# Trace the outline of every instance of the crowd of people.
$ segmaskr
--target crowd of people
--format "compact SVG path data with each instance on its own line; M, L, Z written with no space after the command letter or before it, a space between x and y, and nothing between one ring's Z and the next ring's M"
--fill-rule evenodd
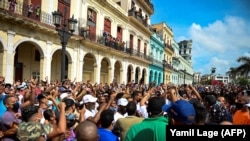
M89 80L85 82L76 82L73 80L66 79L61 82L48 82L47 79L39 81L35 79L25 80L23 82L17 81L13 84L5 83L5 78L1 76L0 81L0 138L4 141L83 141L162 141L166 140L166 126L171 125L205 125L250 125L250 105L249 88L230 84L224 86L200 85L193 86L184 84L179 86L171 84L160 84L156 86L154 83L148 84L138 84L131 82L124 84L118 84L114 81L112 84L102 83L93 83Z
M103 33L103 39L102 43L103 42L105 46L108 46L116 49L122 51L124 51L125 47L125 42L123 41L119 38L118 37L116 38L107 32L105 30Z

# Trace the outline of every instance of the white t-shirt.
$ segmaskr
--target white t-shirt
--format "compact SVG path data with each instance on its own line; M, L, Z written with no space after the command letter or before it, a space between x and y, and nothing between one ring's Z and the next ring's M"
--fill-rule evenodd
M147 106L145 105L144 105L140 107L140 111L142 115L143 118L148 118Z
M94 117L98 111L96 110L91 110L91 111L87 109L86 110L86 111L84 115L84 119L86 120L90 117Z
M139 101L136 105L137 107L137 112L140 113L141 113L141 109L140 106L141 108L140 103Z
M117 112L114 114L114 122L115 122L120 118L124 118L128 115L127 114L126 112L123 116L121 113Z

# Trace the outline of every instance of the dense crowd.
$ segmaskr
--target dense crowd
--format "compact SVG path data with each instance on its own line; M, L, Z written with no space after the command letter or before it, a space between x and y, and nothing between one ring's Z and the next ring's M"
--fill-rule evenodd
M250 99L248 86L239 86L231 84L222 86L210 85L198 85L194 86L185 84L178 86L171 84L161 84L157 85L153 82L147 85L134 83L133 81L126 84L119 84L114 81L110 84L105 83L95 84L90 81L82 82L66 79L61 82L48 82L47 79L39 81L35 79L25 80L23 82L17 81L13 84L5 83L5 78L0 75L0 138L4 141L76 141L74 140L83 141L161 141L166 140L166 125L250 125Z

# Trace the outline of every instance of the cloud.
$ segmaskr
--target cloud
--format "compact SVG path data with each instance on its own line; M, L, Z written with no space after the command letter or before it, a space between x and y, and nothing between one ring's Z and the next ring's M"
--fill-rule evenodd
M228 70L228 69L234 65L237 65L236 60L239 57L244 55L250 51L250 27L248 21L247 21L240 17L231 16L227 16L222 20L218 20L211 23L206 26L201 26L200 24L194 23L190 26L189 31L189 39L193 40L192 50L193 60L194 71L201 71L203 74L210 73L210 67L216 67L219 74L225 74Z

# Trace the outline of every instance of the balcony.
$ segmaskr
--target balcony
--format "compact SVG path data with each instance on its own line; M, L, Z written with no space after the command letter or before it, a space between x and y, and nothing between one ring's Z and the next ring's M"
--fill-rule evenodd
M149 1L151 0L137 0L138 2L138 4L139 2L141 6L142 5L145 10L151 15L154 13L154 5Z
M133 10L135 9L130 9L128 12L129 23L130 22L134 24L138 27L137 29L144 32L146 35L147 33L149 37L150 36L152 35L152 31L151 33L148 23L148 19L143 17L142 14L140 12Z
M154 11L154 5L148 0L144 0L150 8Z
M132 16L133 17L139 22L145 26L147 29L149 25L148 26L147 20L149 20L143 17L145 16L142 16L142 13L141 15L139 11L135 11L134 9L130 9L128 12L128 16Z
M166 43L164 45L166 49L169 49L173 54L174 52L174 47L173 49L172 45L170 45Z
M127 48L127 43L124 41L120 41L114 38L109 38L102 35L95 37L97 38L96 40L92 40L92 37L95 35L86 35L85 33L84 42L90 42L96 44L98 44L100 46L106 47L111 49L117 51L117 53L121 53L125 55L130 55L132 57L141 58L139 59L145 60L150 62L152 61L152 57L149 56L144 54L145 53L140 52L137 50L129 48Z
M54 27L52 19L52 14L46 13L48 12L41 11L40 7L38 6L37 6L33 8L33 12L29 13L29 6L24 4L24 3L19 2L14 5L14 6L9 4L11 3L7 1L9 0L1 0L0 3L0 8L1 14L4 14L3 17L8 18L15 18L14 20L24 21L24 22L28 20L29 22L36 23L44 24L48 25L52 27Z
M171 71L173 70L173 66L169 63L166 63L164 67L165 68Z
M172 57L173 62L174 62L178 64L180 63L180 62L179 58L174 56L175 57Z
M152 64L159 67L162 67L163 65L162 61L160 61L156 59L152 59Z
M130 54L132 56L136 57L141 58L148 61L152 61L152 57L149 56L144 54L144 53L141 52L137 50L130 48L126 48L126 52Z

